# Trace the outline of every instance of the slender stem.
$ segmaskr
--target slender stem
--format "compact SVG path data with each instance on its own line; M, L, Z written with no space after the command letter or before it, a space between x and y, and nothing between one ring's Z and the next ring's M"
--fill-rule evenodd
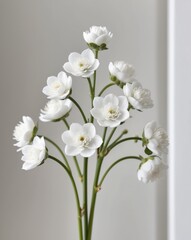
M58 159L50 155L48 157L53 160L59 164L64 168L68 175L71 181L73 187L76 200L77 210L77 214L78 228L79 236L79 240L83 240L82 223L81 214L81 210L79 197L77 189L76 184L73 177L71 173L65 165Z
M53 141L47 137L44 136L44 139L50 143L55 147L56 147L58 151L59 151L63 158L69 170L71 171L71 169L67 159L65 155L59 146ZM37 136L42 137L40 135Z
M109 128L105 127L104 130L103 135L103 139L102 137L103 141L100 151L101 150L102 150L104 146L106 136L107 132L107 129Z
M112 168L120 162L121 162L128 159L134 159L141 160L140 157L132 156L128 156L121 158L116 161L107 169L103 175L103 177L102 177L100 182L98 186L101 188L103 182L105 178Z
M83 180L83 176L80 169L76 156L73 157L73 159L77 170L81 183ZM66 119L63 119L64 122L67 128L68 129L69 129L69 125Z
M106 143L104 147L104 149L105 151L111 139L117 128L116 126L115 129L114 127L110 134Z
M68 123L66 119L64 118L63 117L63 122L64 122L68 130L70 128Z
M69 98L76 106L79 110L83 118L85 123L87 123L87 120L85 115L82 109L78 103L77 103L75 99L74 99L70 96Z
M94 71L93 82L93 86L92 90L93 88L92 94L93 92L92 99L92 106L93 104L93 100L95 96L96 86L96 77L97 71ZM97 60L98 56L98 50L95 50L95 57ZM91 119L89 120L93 123L94 122L94 118L91 114Z
M75 156L74 155L73 159L77 170L80 181L83 182L83 177L80 167L78 163L77 157Z
M84 238L85 240L87 239L88 227L88 192L87 194L88 188L88 158L84 158L84 169L83 173L84 177L83 182L83 200L84 216Z
M115 85L115 83L111 83L107 85L100 91L101 92L97 95L100 96L101 96L106 89L114 85Z
M123 132L114 140L112 144L109 145L112 146L120 140L123 136L124 135L128 133L128 130L123 130L125 131L121 131ZM108 148L109 148L109 147L108 146Z
M132 140L137 141L142 141L142 138L138 137L128 137L130 138L125 138L119 141L113 143L108 147L108 151L110 151L110 150L118 145L123 142Z
M87 240L91 240L92 230L93 226L93 222L95 209L96 200L97 196L97 192L99 191L98 185L98 181L100 173L101 167L103 161L103 157L99 157L101 158L98 158L97 163L95 175L94 180L92 192L92 198L90 211L89 222L88 233Z

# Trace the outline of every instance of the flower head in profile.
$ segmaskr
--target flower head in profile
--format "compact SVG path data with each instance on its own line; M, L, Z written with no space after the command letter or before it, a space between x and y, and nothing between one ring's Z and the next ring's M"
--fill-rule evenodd
M93 101L93 109L90 110L91 114L97 121L100 126L107 127L112 127L110 128L116 127L129 118L128 103L127 98L124 96L120 96L118 97L113 94L108 94L108 95L103 98L104 97L95 97Z
M155 181L162 176L167 168L167 167L159 157L154 156L143 160L143 161L140 165L139 169L137 173L138 180L144 182L142 183L147 183Z
M22 118L23 122L19 122L19 123L15 128L13 134L13 139L17 141L17 143L13 144L18 147L19 147L18 151L22 149L21 148L28 144L32 141L35 134L36 134L37 128L34 123L34 122L31 117L27 116L23 116Z
M142 88L142 86L138 81L137 83L136 81L131 84L130 83L126 83L126 84L123 88L124 95L126 96L129 102L134 109L141 110L153 107L153 102L151 98L151 94L149 90L147 89Z
M135 71L132 65L129 64L123 61L117 61L113 63L111 61L109 64L109 71L111 76L111 80L115 82L116 84L121 85L119 84L124 85L124 83L133 83L131 82L135 81Z
M81 125L77 123L72 123L69 130L64 132L62 135L62 139L65 144L66 144L65 149L65 153L70 156L75 156L80 154L83 157L89 157L93 155L95 153L96 149L100 147L102 143L102 138L98 135L96 135L96 131L95 126L91 123L87 123L83 125Z
M89 49L85 49L81 54L75 52L70 54L68 58L69 62L65 63L63 67L65 71L75 76L80 76L84 78L86 78L90 77L99 66L99 60L95 58L93 51Z
M39 119L43 122L58 121L67 116L69 113L72 107L72 103L71 100L67 99L63 100L55 99L49 100L45 107L43 111L42 109L41 112Z
M103 50L107 49L107 46L113 35L112 33L108 31L106 27L98 26L92 26L89 31L83 32L83 36L85 41L87 42L90 47L96 50Z
M61 71L56 78L56 76L54 76L48 77L47 82L47 86L44 87L42 91L49 99L55 99L53 98L60 99L65 99L69 94L71 90L72 82L72 78L69 76L68 78L65 72Z
M157 125L155 121L154 121L147 123L144 129L143 136L143 142L145 146L146 144L147 149L148 149L153 153L157 155L167 154L168 152L168 147L169 143L168 136L166 132L163 128L159 127L157 127Z
M22 167L22 169L26 170L30 170L36 167L42 163L45 160L46 156L46 148L45 144L44 137L39 138L37 135L34 139L32 144L31 145L27 145L22 148L22 153L23 155L21 160L25 162L24 163Z

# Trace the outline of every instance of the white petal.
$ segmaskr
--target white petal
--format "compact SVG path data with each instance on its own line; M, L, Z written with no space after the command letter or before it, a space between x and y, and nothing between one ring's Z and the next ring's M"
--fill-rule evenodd
M92 65L94 63L95 59L95 57L93 51L89 49L84 50L81 54L81 56L87 59L88 59L88 60Z
M123 88L124 95L127 97L131 96L131 84L127 83L126 84Z
M75 140L72 135L71 135L69 130L67 131L65 131L62 135L61 137L63 142L67 145L72 145L70 146L74 145Z
M95 152L95 149L92 149L84 148L84 150L79 154L83 157L88 157L92 156Z
M118 105L119 101L117 97L113 94L109 94L105 96L103 101L104 103L105 106L107 103L110 103L114 105Z
M119 108L123 110L127 110L128 108L128 104L129 106L127 98L124 96L120 96L118 97L119 101Z
M103 142L102 138L98 135L96 135L91 141L88 146L89 149L96 149L100 147Z
M40 164L36 164L29 162L24 162L23 166L22 167L23 170L31 170L38 166Z
M69 62L68 62L64 64L63 67L65 71L74 75L75 73L75 72L72 66Z
M94 138L96 134L96 130L94 125L91 123L87 123L83 125L83 130L87 137L88 136L90 138Z
M81 55L78 53L74 52L70 54L68 58L69 61L71 65L75 64L80 58L81 60Z
M152 136L157 126L157 125L155 121L154 121L147 123L144 129L144 134L147 139L150 139Z
M82 149L83 148L71 146L66 145L65 147L65 151L66 155L71 156L76 156L81 153Z
M50 76L52 77L48 77L47 80L47 84L48 86L52 84L53 82L57 81L57 78L54 76Z

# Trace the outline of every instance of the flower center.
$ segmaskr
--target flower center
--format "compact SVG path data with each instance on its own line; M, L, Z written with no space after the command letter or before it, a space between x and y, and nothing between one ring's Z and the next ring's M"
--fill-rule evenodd
M90 65L84 60L80 61L78 65L81 71L85 72L89 69Z
M91 140L87 137L82 135L79 137L80 145L83 147L89 146L88 145L90 141Z
M61 86L62 85L58 82L55 82L52 86L55 90L59 89Z
M115 120L119 117L120 113L118 109L110 108L109 109L107 114L107 118L110 120Z

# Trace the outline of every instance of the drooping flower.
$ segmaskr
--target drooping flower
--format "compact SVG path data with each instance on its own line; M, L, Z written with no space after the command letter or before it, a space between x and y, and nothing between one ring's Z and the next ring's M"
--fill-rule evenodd
M143 136L143 142L149 150L153 153L158 155L167 154L168 152L168 144L169 146L168 136L166 132L163 128L159 127L157 127L157 125L155 121L153 121L148 123L147 123L144 129Z
M140 167L137 173L137 178L138 176L139 181L143 181L141 182L146 183L152 182L156 180L162 176L167 168L167 167L160 158L155 156L156 157L147 158L149 159L144 159L144 163L141 163Z
M133 84L127 83L123 88L123 90L124 94L127 98L132 107L138 110L141 110L153 107L153 102L151 98L151 94L149 90L147 89L142 88L142 85L138 82L134 81L136 82L131 83Z
M120 96L118 97L113 94L108 94L108 95L103 98L104 97L95 97L93 101L93 109L90 110L91 114L97 121L100 126L107 127L112 127L110 128L116 127L129 118L128 103L127 98L124 96Z
M65 153L70 156L75 156L80 154L80 155L84 157L88 157L92 156L95 152L95 150L101 146L102 142L102 138L98 135L96 135L96 131L95 126L91 123L87 123L83 125L81 125L77 123L73 123L70 127L70 130L66 131L62 134L62 139L65 144L66 144L65 149Z
M115 84L120 84L122 81L122 84L127 83L133 83L131 82L135 81L135 71L132 65L129 64L123 61L117 61L113 63L111 61L109 64L109 71L111 76L111 80L115 82L117 83Z
M111 39L113 35L112 33L108 31L106 27L98 26L92 26L89 31L83 32L83 36L85 41L87 42L90 47L95 49L98 50L102 50L107 49L107 45Z
M95 58L94 54L91 49L86 49L80 54L75 52L70 54L68 58L69 62L65 63L63 67L65 71L74 75L75 76L80 76L86 78L90 77L99 66L99 60Z
M71 100L68 99L62 100L57 99L53 99L49 101L48 102L45 107L43 111L42 109L41 112L39 119L44 122L57 121L61 120L62 118L67 116L69 113L72 107L72 103Z
M18 151L22 149L21 148L28 144L32 141L35 134L37 130L37 128L34 123L34 122L31 117L27 116L23 116L22 118L23 122L19 122L19 123L15 128L13 134L13 139L17 141L17 143L13 144L18 147L19 147Z
M22 148L22 151L23 155L21 160L25 162L24 163L22 167L22 169L26 170L30 170L36 167L42 163L45 160L46 156L46 148L45 144L44 137L39 138L37 135L34 139L32 144L31 145L27 145Z
M47 86L44 87L42 91L49 99L55 99L53 98L59 99L63 99L67 97L70 92L72 84L72 78L69 76L67 77L66 73L62 71L61 72L57 74L59 75L57 77L55 76L48 77L47 82Z

